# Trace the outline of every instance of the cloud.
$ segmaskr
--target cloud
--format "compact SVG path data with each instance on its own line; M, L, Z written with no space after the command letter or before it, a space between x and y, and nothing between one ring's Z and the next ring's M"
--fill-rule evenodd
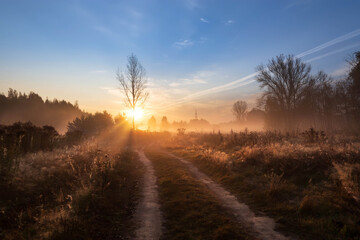
M184 48L192 46L194 44L191 40L185 39L187 40L179 41L174 43L174 46L181 49Z
M209 23L209 21L208 20L204 18L200 18L200 21L204 23Z
M98 73L96 74L106 73L109 71L107 70L93 70L95 71L91 71L91 73Z
M104 87L100 87L100 89L105 91L114 96L121 97L123 96L122 93L119 88L110 87L106 87L106 86Z
M203 84L207 83L207 81L203 79L193 78L184 78L186 79L182 79L178 82L173 82L168 85L171 87L176 87L190 85L199 84Z
M288 4L285 7L286 10L290 9L290 8L302 6L306 6L312 3L313 0L290 0L289 2L288 0Z
M200 6L198 2L198 0L186 0L184 1L186 6L186 7L190 9L191 10L192 10L199 7Z
M114 35L114 32L110 30L110 29L100 25L97 25L93 27L93 29L101 33L109 35Z
M349 72L349 66L344 66L340 68L335 70L335 71L330 74L333 77L341 77L346 76Z
M206 95L214 94L215 93L222 92L243 86L256 82L255 76L259 73L255 72L237 80L233 81L214 87L196 92L188 95L176 101L166 105L162 106L162 110L181 104L187 103ZM352 38L357 37L360 33L360 29L357 30L341 36L330 41L320 45L314 48L301 53L294 57L301 58L313 54L322 50L330 47L341 42L343 42ZM338 70L337 74L343 74L343 70ZM320 58L329 56L329 53L324 55ZM332 52L342 51L345 49L343 49L334 51Z
M140 12L136 10L132 9L127 9L128 14L134 19L141 19L143 18L143 14Z
M229 19L231 20L227 20L225 24L228 25L230 25L234 23L236 21Z
M199 41L197 41L201 44L205 43L208 39L207 37L201 37Z
M200 71L193 74L192 74L187 78L183 78L176 82L173 82L168 85L171 87L187 86L191 85L200 84L204 84L208 83L207 79L208 79L215 75L215 72L209 71Z

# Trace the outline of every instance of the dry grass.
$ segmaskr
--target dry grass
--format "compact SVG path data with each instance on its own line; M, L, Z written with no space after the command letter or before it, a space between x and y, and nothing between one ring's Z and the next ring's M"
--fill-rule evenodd
M177 143L174 148L172 143L168 145L172 151L193 161L199 168L210 176L216 181L226 186L232 193L251 206L255 211L264 212L276 219L281 230L298 236L302 239L360 239L360 210L359 206L360 148L359 142L355 138L335 136L329 140L309 141L303 134L293 135L282 135L278 133L248 133L244 132L236 134L213 134L195 135L188 136L190 141L184 141L186 135L181 137L182 144Z
M72 148L56 149L51 152L40 152L26 155L19 159L18 167L8 182L1 184L0 193L0 238L5 239L80 239L102 237L116 234L124 236L131 233L131 215L136 203L137 195L137 182L141 175L141 168L131 152L120 154L115 154L105 149L98 149L96 142L88 142ZM112 229L116 225L118 229Z
M159 193L161 208L164 218L164 231L162 239L251 239L246 230L239 225L236 221L217 201L210 191L200 182L191 176L186 168L180 161L165 154L152 152L145 153L153 163L158 180Z

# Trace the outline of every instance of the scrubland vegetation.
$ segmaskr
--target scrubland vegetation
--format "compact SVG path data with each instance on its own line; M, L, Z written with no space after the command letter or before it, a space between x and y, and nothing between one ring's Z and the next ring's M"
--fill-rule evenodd
M273 217L279 223L278 230L293 234L302 239L358 239L360 235L360 186L360 139L356 137L349 137L338 135L328 136L313 129L302 133L294 134L283 134L279 132L242 132L226 134L191 134L179 136L168 145L173 152L187 158L216 181L222 184L232 193L259 213L264 213Z
M95 142L86 142L80 145L44 152L42 151L26 154L17 158L16 163L6 177L2 176L0 184L0 239L86 239L127 238L133 231L132 215L139 195L138 190L139 180L142 174L142 168L131 151L117 152L101 147Z

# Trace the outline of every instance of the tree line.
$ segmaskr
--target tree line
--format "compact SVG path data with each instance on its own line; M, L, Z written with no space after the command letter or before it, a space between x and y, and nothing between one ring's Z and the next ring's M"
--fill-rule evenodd
M265 115L265 129L270 130L282 130L286 131L303 130L311 128L328 131L346 131L351 132L360 130L360 52L355 52L352 57L348 60L349 68L348 74L344 78L334 80L324 72L312 73L311 65L292 55L281 55L272 59L265 65L258 66L256 79L260 86L264 91L258 101L258 107L264 111ZM247 105L245 101L237 101L233 106L233 112L239 121L243 121L247 115Z
M12 124L19 121L23 122L27 122L29 121L35 125L39 126L50 125L54 127L61 132L65 132L67 128L67 123L78 117L86 113L79 109L77 102L73 104L64 100L60 101L56 99L52 100L47 99L44 101L38 94L31 92L28 94L19 92L10 88L6 96L3 92L0 95L0 124Z

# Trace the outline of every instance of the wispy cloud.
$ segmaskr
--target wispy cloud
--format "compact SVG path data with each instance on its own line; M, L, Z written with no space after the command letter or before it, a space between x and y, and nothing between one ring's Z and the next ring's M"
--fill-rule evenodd
M208 20L204 18L200 18L200 21L204 23L209 23L209 21Z
M191 40L185 39L187 40L179 41L174 43L174 46L181 49L184 48L192 46L194 44Z
M335 70L335 71L330 74L333 77L341 77L346 76L349 72L349 66L344 66L340 68Z
M196 92L188 95L181 99L178 99L178 101L169 104L162 107L162 109L167 109L176 105L182 104L193 101L193 100L203 96L225 91L247 85L255 82L256 80L255 78L258 72L253 73L248 75L244 77L234 81L230 82L214 87ZM360 33L360 28L354 31L334 39L330 41L320 45L312 49L306 51L295 56L295 57L300 58L313 54L322 50L329 47L352 38L357 37ZM343 74L344 69L340 70L338 68L338 72L335 74Z
M294 7L304 6L308 5L314 1L312 0L291 0L287 2L289 3L285 6L285 8L286 10Z
M134 9L129 9L131 8L127 9L127 11L131 18L136 19L143 19L143 13L140 12Z
M195 9L195 8L199 7L199 3L198 0L186 0L184 1L186 6L186 7L190 9L191 10Z
M201 44L202 44L206 42L208 39L207 37L201 37L199 41L197 42Z
M176 87L190 85L199 84L203 84L207 83L207 81L202 79L192 78L184 78L186 79L181 79L181 81L177 82L173 82L168 85L171 87Z
M91 71L91 73L101 74L102 73L106 73L109 71L107 70L93 70L95 71Z
M234 23L236 21L229 19L231 20L227 20L225 24L228 25L230 25Z
M105 91L114 96L121 97L123 96L119 88L109 87L103 86L105 87L100 87L100 89Z
M215 75L215 72L209 71L200 71L193 74L189 75L189 77L180 79L179 81L173 82L168 85L171 87L175 87L192 85L199 84L204 84L208 83L208 79Z

